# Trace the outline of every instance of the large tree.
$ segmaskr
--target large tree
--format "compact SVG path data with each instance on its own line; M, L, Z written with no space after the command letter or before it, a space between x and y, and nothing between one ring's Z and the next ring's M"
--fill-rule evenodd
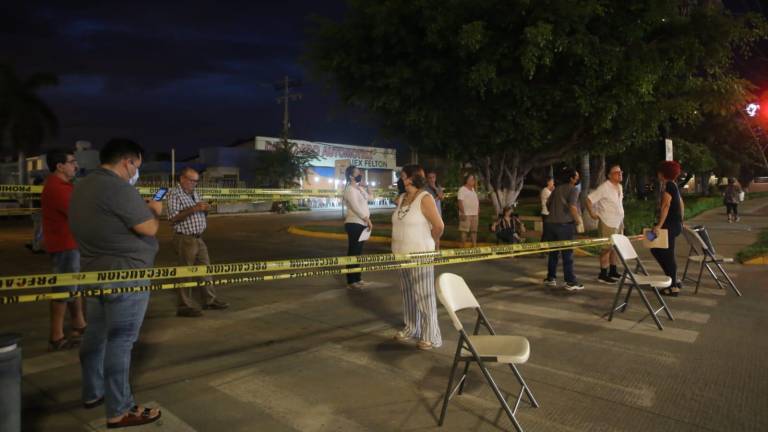
M313 150L301 147L298 144L287 139L281 139L271 151L265 151L260 153L258 161L257 173L257 177L262 185L272 188L290 188L298 186L299 179L306 177L313 161L318 158L317 153Z
M36 93L43 87L57 84L57 78L49 74L33 74L25 77L19 76L11 66L4 64L0 64L0 154L9 154L19 151L30 152L38 149L44 144L52 140L58 132L58 122L54 113L42 99Z
M660 138L660 127L670 121L683 124L697 120L699 114L732 103L744 94L745 84L730 70L733 48L744 48L765 34L765 23L753 14L735 17L713 6L683 10L669 0L536 0L350 0L347 16L340 22L323 21L318 25L308 56L315 70L333 86L346 104L365 108L387 131L405 138L412 147L469 161L479 171L497 207L516 201L526 175L534 168L591 150L597 153L616 152L630 145L645 145Z

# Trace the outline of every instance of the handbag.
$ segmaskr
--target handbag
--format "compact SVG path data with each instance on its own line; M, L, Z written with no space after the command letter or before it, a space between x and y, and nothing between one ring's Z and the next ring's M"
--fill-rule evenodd
M647 248L653 248L666 249L669 247L668 234L668 229L660 229L658 235L652 240L650 240L648 234L649 232L653 233L653 229L649 228L645 228L642 230L643 242L643 246Z

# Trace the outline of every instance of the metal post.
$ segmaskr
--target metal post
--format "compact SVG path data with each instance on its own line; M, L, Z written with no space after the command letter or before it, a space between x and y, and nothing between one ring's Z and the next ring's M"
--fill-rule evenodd
M17 432L21 431L21 396L22 356L21 349L18 345L22 335L13 333L0 335L0 431L7 432Z
M175 172L175 148L171 148L171 160L172 164L171 169L171 188L175 188L176 175Z

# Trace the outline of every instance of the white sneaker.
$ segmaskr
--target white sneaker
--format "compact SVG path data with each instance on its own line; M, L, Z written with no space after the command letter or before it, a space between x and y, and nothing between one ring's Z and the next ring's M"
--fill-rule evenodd
M566 283L564 287L567 291L579 291L584 289L584 287L581 283L575 282L571 283L567 282Z
M362 290L363 288L363 284L362 286L360 282L354 282L356 283L348 284L347 287L348 289L355 290Z
M555 287L557 286L557 283L556 279L544 279L543 282L544 286Z

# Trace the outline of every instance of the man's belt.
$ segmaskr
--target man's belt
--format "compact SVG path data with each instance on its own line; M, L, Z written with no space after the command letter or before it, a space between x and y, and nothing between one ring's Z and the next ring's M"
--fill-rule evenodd
M198 234L188 234L177 232L175 232L175 235L190 237L196 238L200 238L202 237L202 233Z

